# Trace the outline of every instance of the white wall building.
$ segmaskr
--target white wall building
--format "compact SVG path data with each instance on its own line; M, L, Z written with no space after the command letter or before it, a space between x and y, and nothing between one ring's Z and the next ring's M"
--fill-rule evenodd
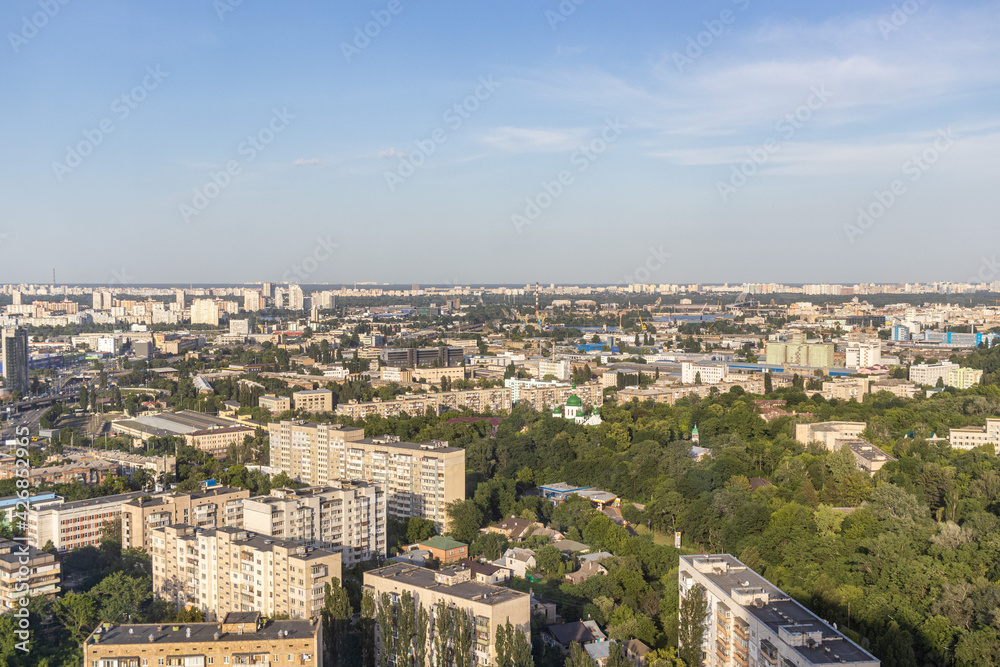
M724 364L698 364L690 362L681 362L681 381L685 384L694 384L698 379L703 384L716 384L728 380L728 367Z
M865 368L875 366L881 364L881 344L878 342L852 342L847 345L845 356L845 368Z

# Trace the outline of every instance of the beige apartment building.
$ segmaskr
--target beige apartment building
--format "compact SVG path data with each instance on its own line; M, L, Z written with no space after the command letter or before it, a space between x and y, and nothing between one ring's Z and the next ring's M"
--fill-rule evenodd
M446 409L455 409L468 408L476 413L505 411L509 411L512 405L512 396L509 388L490 388L458 391L403 395L389 401L353 402L338 405L336 411L337 416L347 416L360 420L372 415L391 417L402 415L421 416L429 409L435 414L439 414Z
M162 667L166 665L185 665L191 667L221 667L225 665L259 665L273 667L320 667L323 663L322 623L318 620L280 620L265 623L258 612L229 613L221 623L206 623L111 625L101 624L84 640L84 667Z
M202 530L181 523L152 530L153 590L156 595L181 607L194 607L203 611L208 619L224 618L230 612L258 611L269 618L284 613L293 618L317 618L324 605L324 586L333 578L342 579L340 554L313 548L297 542L261 536L238 528L226 527Z
M571 395L576 394L585 406L599 407L603 406L603 389L600 382L590 382L585 384L575 385L530 385L526 384L519 389L518 403L527 403L538 411L550 410L555 407L564 405Z
M292 396L292 402L295 410L303 410L310 413L333 412L333 395L331 390L327 389L318 389L316 390L307 390L294 392Z
M451 501L465 499L465 451L437 441L419 444L402 442L396 436L384 436L372 439L361 439L362 430L330 424L308 424L292 421L269 424L270 440L270 464L310 485L327 485L336 480L353 480L369 482L381 486L385 494L388 515L404 518L416 516L434 521L443 533L446 521L446 507Z
M827 422L796 424L795 429L795 439L800 443L806 445L812 442L820 442L828 450L834 451L839 448L838 440L842 440L858 438L867 426L864 422L829 421Z
M140 548L147 552L151 549L151 531L164 526L181 523L201 528L213 528L221 526L242 527L242 504L250 495L249 490L217 486L190 493L175 493L153 497L141 496L122 503L122 548Z
M708 600L709 612L703 640L704 666L709 667L775 667L825 665L846 665L856 667L879 667L880 661L731 555L681 556L678 578L682 601L687 595L699 594L699 587Z
M497 628L508 623L525 634L530 643L530 595L521 592L476 581L470 568L460 565L446 568L436 571L408 564L398 563L364 573L364 588L374 594L377 601L384 592L395 602L405 590L411 594L417 607L426 609L433 620L439 608L450 607L462 609L468 613L474 625L475 639L472 648L472 664L483 666L495 664L496 655L495 646ZM436 664L436 644L431 636L428 642L430 646L429 657L431 664Z
M383 487L365 482L335 482L328 485L296 489L282 488L272 489L270 495L251 498L243 502L243 527L249 531L278 538L298 540L309 546L321 547L341 554L344 564L350 567L377 556L386 557L386 499Z
M0 539L0 614L21 608L20 597L43 596L48 600L56 599L61 589L61 565L55 555L42 551L18 541Z
M266 409L274 415L278 415L291 409L291 398L286 396L279 396L272 394L266 394L259 397L258 402L259 407Z
M984 427L971 427L950 429L948 440L953 448L969 450L986 444L994 446L996 452L1000 454L1000 419L994 418L988 418Z
M255 433L255 429L247 426L225 426L194 431L184 435L187 445L206 452L220 460L225 459L230 445L242 445L247 435L252 437Z
M838 399L844 401L856 400L859 403L863 401L865 395L869 392L870 380L866 377L859 378L840 378L832 380L824 381L822 385L821 395L828 400Z

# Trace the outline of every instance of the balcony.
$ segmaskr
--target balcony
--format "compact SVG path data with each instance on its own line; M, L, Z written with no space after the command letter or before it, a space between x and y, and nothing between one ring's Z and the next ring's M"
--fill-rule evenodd
M745 641L749 641L749 626L742 622L738 620L734 627L734 630L737 635Z
M735 662L742 667L748 667L748 659L745 653L735 652L734 657Z

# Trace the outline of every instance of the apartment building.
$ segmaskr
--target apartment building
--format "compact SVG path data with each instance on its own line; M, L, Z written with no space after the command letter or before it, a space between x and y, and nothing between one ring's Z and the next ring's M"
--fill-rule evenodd
M19 598L25 597L43 596L48 600L56 599L61 589L61 565L54 555L13 540L0 539L0 614L21 608ZM28 568L26 572L21 568Z
M822 386L821 395L828 400L836 399L846 401L855 400L859 402L863 401L865 395L869 393L870 381L867 377L849 378L838 378L833 380L823 381Z
M464 349L460 347L434 347L432 348L389 348L381 351L381 357L386 366L414 368L422 366L460 366L464 359Z
M460 366L454 366L450 367L430 367L411 369L410 374L414 381L432 384L440 384L442 379L446 378L453 382L459 380L465 379L465 368Z
M304 410L311 413L326 412L331 412L333 409L333 395L331 390L327 389L317 389L294 392L292 396L292 401L293 405L296 410Z
M247 436L253 437L256 429L245 426L223 426L194 431L184 435L186 443L190 446L208 453L219 460L225 459L230 446L235 445L242 445Z
M215 666L247 664L277 667L321 667L324 658L321 624L319 620L281 620L264 623L259 613L253 612L229 613L221 623L208 623L111 625L101 624L85 639L83 666L95 667L160 667L164 665Z
M944 381L945 385L959 389L967 389L980 384L983 376L983 370L963 367L957 368L949 368Z
M370 402L350 402L346 404L338 404L336 411L337 416L347 416L360 420L372 415L391 417L403 415L422 416L430 409L434 414L439 414L447 409L458 410L465 407L477 413L507 411L512 407L511 390L504 388L481 389L408 395L403 395L388 401L377 400ZM420 370L414 370L414 375L418 374Z
M126 493L66 503L64 498L57 496L51 501L29 505L27 513L27 528L26 535L31 546L41 549L50 541L60 553L78 547L99 545L103 523L113 521L120 516L123 503L146 494L142 492Z
M881 343L876 341L869 342L859 341L848 343L845 352L845 368L867 368L881 364Z
M530 594L477 582L470 568L459 565L436 571L403 563L398 563L364 573L364 588L374 594L377 600L385 592L395 603L406 590L412 595L416 606L427 610L433 620L439 610L450 607L464 610L472 621L475 633L470 664L485 666L495 664L496 655L495 646L497 628L508 623L524 634L530 643ZM431 664L437 664L436 643L431 636L428 642L431 648L429 657Z
M286 396L279 396L272 394L266 394L259 397L258 402L258 406L268 410L271 414L276 415L291 409L291 398Z
M716 384L727 381L728 377L728 368L725 363L719 364L706 364L687 362L681 362L681 381L685 384L694 384L700 381L701 384Z
M310 485L327 485L336 480L355 480L369 482L381 486L385 495L388 515L404 518L418 516L434 521L442 533L445 528L447 503L465 498L465 451L437 441L419 444L403 442L393 435L363 440L363 430L332 424L307 424L296 420L268 424L270 436L270 465Z
M581 385L563 384L547 384L543 383L529 384L521 384L517 389L518 398L514 399L513 394L515 385L511 383L512 401L518 403L523 402L530 405L537 411L546 411L558 406L564 406L571 395L577 394L584 406L601 407L603 403L603 389L599 382L589 382Z
M243 525L246 530L277 538L298 540L309 546L321 547L341 554L344 564L350 567L377 556L384 558L386 554L386 498L382 487L364 482L335 482L329 485L308 487L297 489L279 488L271 490L270 495L250 498L243 503Z
M251 496L249 490L217 486L190 493L175 493L153 497L141 496L122 503L122 548L140 548L147 552L151 550L151 530L180 522L202 528L214 528L220 526L243 527L243 501Z
M795 439L802 444L806 445L812 442L820 442L828 450L840 449L837 440L856 438L866 429L867 425L863 422L828 421L827 422L796 424L795 429Z
M878 667L881 662L730 554L703 556L681 556L678 576L681 598L703 591L708 601L709 611L703 640L704 664L708 667L730 667L754 665L760 667L774 667L828 665L848 665L856 667Z
M994 446L996 452L1000 455L1000 419L994 418L988 418L984 427L971 427L950 429L948 440L953 448L969 450L987 444Z
M203 611L209 620L223 618L230 612L257 611L268 617L287 613L291 619L317 617L324 606L324 587L333 578L342 579L340 554L307 546L298 542L265 537L238 528L226 527L203 530L181 523L152 530L153 590L156 595L181 607L194 607Z
M944 384L947 384L948 375L950 371L959 369L959 365L951 362L942 362L934 364L914 364L910 366L909 373L909 380L914 383L923 385L936 386L939 380Z

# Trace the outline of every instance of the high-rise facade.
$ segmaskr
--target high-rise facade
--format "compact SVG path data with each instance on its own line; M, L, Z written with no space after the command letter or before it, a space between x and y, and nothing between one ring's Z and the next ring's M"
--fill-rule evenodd
M122 503L121 508L123 548L139 548L149 552L151 547L151 532L157 528L177 523L189 524L201 528L214 528L218 526L242 527L242 502L251 495L248 490L221 486L188 493L178 493L166 494L155 497L142 496Z
M197 299L192 302L190 309L190 319L192 324L205 324L213 326L218 326L219 322L219 307L215 300L209 299Z
M279 488L271 490L270 495L251 498L243 502L243 526L248 531L283 539L298 540L310 546L320 547L340 553L345 564L350 567L377 556L386 557L386 505L385 494L380 486L363 482L340 482L326 486L308 487L297 489Z
M28 352L28 339L26 329L18 327L2 329L2 348L3 376L7 393L18 392L23 396L27 396L29 389Z
M288 285L288 308L291 310L295 310L299 311L304 309L304 294L301 286L294 284Z
M704 595L708 606L702 645L704 658L702 664L709 667L812 665L835 664L859 667L879 667L880 661L734 557L729 554L681 556L678 576L681 601L689 595Z
M310 424L297 421L283 421L269 424L270 446L270 465L281 469L291 476L311 485L326 485L336 480L358 480L379 484L386 493L387 514L401 518L416 516L434 521L442 532L445 528L447 503L465 498L465 450L436 441L421 444L402 442L394 435L364 440L363 430L334 424Z
M330 551L312 548L298 542L266 537L238 528L226 527L202 530L181 523L152 530L153 591L156 595L181 607L194 607L204 612L209 620L225 617L227 613L258 611L268 617L286 613L292 619L318 617L324 605L324 587L333 577L342 580L341 555Z

